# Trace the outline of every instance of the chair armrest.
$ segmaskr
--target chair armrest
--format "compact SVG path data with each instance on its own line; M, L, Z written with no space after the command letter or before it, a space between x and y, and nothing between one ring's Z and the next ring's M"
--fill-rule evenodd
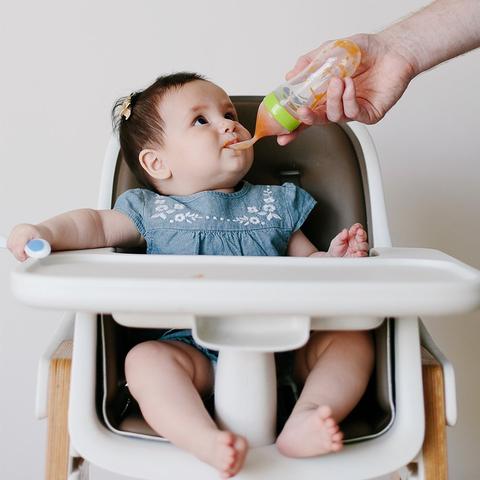
M465 268L475 275L480 277L480 272L476 269L453 257L441 251L433 249L425 248L395 247L373 247L370 251L370 256L375 257L380 257L386 259L423 260L430 260L450 262Z

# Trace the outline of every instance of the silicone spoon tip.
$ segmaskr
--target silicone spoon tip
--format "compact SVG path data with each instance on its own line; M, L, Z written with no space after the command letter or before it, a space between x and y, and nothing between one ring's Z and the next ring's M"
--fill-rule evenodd
M236 150L243 150L248 148L252 146L258 139L259 138L254 137L248 140L232 144L227 147Z

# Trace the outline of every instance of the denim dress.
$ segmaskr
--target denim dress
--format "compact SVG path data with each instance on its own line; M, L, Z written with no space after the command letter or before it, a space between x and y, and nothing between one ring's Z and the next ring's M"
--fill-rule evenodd
M309 193L291 183L286 183L280 186L254 185L244 181L240 189L231 193L212 191L204 191L185 196L175 195L165 196L146 189L134 189L124 192L116 201L114 209L128 216L146 241L148 254L210 255L273 256L285 255L290 237L302 225L316 203Z
M316 203L312 196L302 189L291 183L285 183L281 186L271 185L254 185L244 181L239 190L229 193L213 191L204 191L185 196L177 195L166 196L141 188L128 190L118 197L114 209L129 217L145 240L147 245L147 254L273 256L285 256L290 236L301 227ZM214 362L218 353L196 344L189 330L169 330L161 336L160 340L178 340L194 346Z

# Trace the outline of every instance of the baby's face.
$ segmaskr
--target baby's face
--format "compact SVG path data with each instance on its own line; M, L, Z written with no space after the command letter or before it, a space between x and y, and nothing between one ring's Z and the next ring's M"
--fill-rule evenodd
M251 167L253 159L253 148L237 151L226 147L229 143L250 139L251 135L238 121L236 111L229 97L221 88L207 81L192 81L178 89L173 89L164 96L159 107L160 113L165 123L164 146L160 149L172 174L169 185L175 187L173 194L179 195L214 189L231 189L242 179Z

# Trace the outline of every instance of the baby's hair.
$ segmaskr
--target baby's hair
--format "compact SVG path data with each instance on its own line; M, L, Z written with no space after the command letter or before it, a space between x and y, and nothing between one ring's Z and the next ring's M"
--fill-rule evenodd
M158 77L155 82L143 90L135 92L129 96L120 98L116 101L112 110L112 118L114 129L118 131L121 150L126 162L138 181L144 186L153 187L151 180L140 164L139 159L140 152L146 148L155 148L163 145L164 129L165 124L159 113L159 104L165 93L173 89L177 89L188 83L198 80L206 80L202 75L190 72L180 72ZM130 115L124 114L127 106Z

